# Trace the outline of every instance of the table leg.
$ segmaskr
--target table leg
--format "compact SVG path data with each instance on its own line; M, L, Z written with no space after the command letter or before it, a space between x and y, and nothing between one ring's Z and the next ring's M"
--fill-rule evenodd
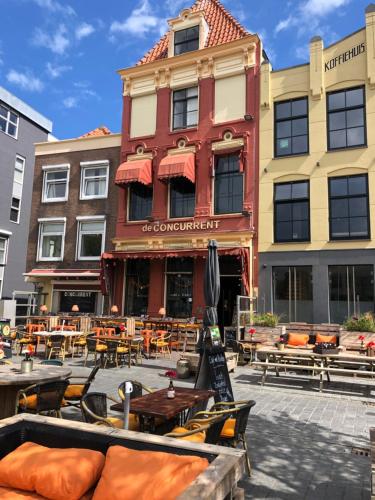
M0 409L0 419L8 418L15 415L15 409L17 393L22 388L19 386L15 386L0 386L0 402L1 400Z

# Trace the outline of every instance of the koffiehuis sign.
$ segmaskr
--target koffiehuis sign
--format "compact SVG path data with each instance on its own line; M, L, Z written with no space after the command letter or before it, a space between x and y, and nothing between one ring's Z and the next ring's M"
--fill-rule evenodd
M160 233L182 231L191 231L202 230L202 231L214 229L218 229L220 224L220 220L211 220L207 221L182 222L164 223L147 224L141 227L143 232L149 232Z
M362 43L346 51L331 59L325 63L325 72L329 71L335 68L340 65L349 61L358 56L366 51L366 47L365 43Z

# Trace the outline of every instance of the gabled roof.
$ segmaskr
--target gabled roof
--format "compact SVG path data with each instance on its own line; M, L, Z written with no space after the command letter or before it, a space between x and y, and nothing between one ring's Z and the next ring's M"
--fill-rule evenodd
M250 34L224 7L219 0L196 0L191 8L191 12L204 11L204 16L209 28L209 32L206 40L205 47L211 47L234 41L242 38ZM138 63L138 65L149 63L157 60L166 58L168 54L168 36L170 32L169 30L156 44Z
M101 136L110 135L111 133L111 131L105 126L101 126L79 137L80 138L82 138L94 136Z

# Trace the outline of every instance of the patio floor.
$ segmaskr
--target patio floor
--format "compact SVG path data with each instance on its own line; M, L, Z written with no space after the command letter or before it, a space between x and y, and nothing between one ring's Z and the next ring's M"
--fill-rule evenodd
M261 373L244 365L230 375L236 399L255 399L256 405L250 414L247 433L253 468L253 478L243 480L240 485L245 488L246 498L256 499L321 500L366 500L370 498L370 457L358 454L353 449L369 449L369 428L375 425L375 381L350 379L334 376L328 390L318 393L318 382L301 375L283 374L278 378L270 375L266 387L259 384ZM99 371L90 391L98 391L117 396L117 387L123 381L129 379L139 380L153 388L159 389L168 386L168 379L162 376L169 368L175 368L178 355L173 352L173 360L160 358L144 361L143 366L114 368ZM73 367L73 375L89 374L90 368L84 368L80 358L66 360L66 364ZM63 410L64 418L79 419L81 414L76 409ZM192 387L194 379L176 381L176 385Z

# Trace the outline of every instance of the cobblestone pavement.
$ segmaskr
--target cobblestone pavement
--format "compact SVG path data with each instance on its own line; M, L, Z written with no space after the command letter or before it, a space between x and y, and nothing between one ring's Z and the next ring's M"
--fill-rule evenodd
M260 372L245 366L236 369L231 378L236 399L254 399L256 404L251 413L248 423L247 437L253 466L253 476L241 480L241 486L245 488L246 498L252 499L325 500L366 500L370 498L370 457L353 454L352 448L369 448L369 428L375 425L375 381L350 379L350 383L341 377L334 377L328 389L320 395L317 382L301 375L283 374L279 377L269 375L266 387L260 387ZM176 367L177 354L173 353L173 359L145 360L142 366L114 368L99 371L90 390L105 392L116 397L119 383L128 379L139 380L153 388L167 387L168 380L162 376L167 369ZM81 359L66 360L73 369L73 375L90 373L90 367L84 368ZM78 410L63 410L65 418L79 419ZM175 385L192 386L194 379L177 381Z

